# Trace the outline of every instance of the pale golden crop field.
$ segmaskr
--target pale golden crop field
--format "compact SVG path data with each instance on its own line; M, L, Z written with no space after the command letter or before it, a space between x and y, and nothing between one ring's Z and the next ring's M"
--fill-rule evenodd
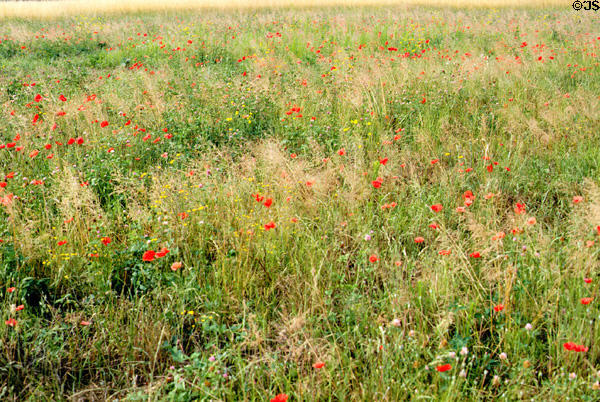
M370 6L383 7L414 6L435 7L480 8L549 7L570 6L571 2L563 0L533 0L525 2L521 0L321 0L259 0L255 1L241 0L134 0L127 1L109 0L90 1L82 0L66 0L64 1L32 1L4 2L0 3L0 17L48 18L52 17L85 14L108 13L127 13L178 10L201 10L210 9L233 10L293 8L320 7L359 7Z

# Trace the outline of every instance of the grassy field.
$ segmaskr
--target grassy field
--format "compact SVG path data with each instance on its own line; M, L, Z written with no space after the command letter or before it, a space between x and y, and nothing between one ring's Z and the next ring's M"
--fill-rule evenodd
M600 324L599 318L600 216L600 12L574 11L569 4L560 7L521 9L460 9L382 6L316 9L217 10L3 19L0 31L0 397L4 400L309 400L598 400L600 396Z

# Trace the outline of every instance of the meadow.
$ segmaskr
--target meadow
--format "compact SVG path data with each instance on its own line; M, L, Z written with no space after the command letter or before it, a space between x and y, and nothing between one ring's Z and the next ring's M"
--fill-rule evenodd
M172 10L34 16L11 14L0 21L0 400L129 400L133 401L244 400L298 401L345 400L600 400L600 327L598 302L600 257L600 12L574 11L568 4L525 8L470 8L384 5L287 8Z

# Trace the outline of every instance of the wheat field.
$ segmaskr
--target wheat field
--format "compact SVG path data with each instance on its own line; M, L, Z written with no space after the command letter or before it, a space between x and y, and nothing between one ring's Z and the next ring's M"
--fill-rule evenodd
M321 0L260 0L256 1L240 0L131 0L127 1L109 0L90 1L82 0L66 0L62 1L36 1L0 2L0 17L47 18L72 15L114 13L159 12L164 11L214 9L258 9L322 7L332 7L341 6L348 7L371 6L385 7L394 6L424 6L466 8L523 7L570 7L570 2L563 0L534 0L527 2L519 0Z

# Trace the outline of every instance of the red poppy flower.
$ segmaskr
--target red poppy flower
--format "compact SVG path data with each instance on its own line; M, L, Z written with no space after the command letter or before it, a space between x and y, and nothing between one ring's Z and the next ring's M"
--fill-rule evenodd
M267 231L271 229L274 229L276 226L276 224L272 221L264 225L265 230L267 230Z
M271 198L267 198L263 204L264 206L268 208L272 205L273 201Z
M270 402L287 402L288 398L288 395L284 393L282 393L275 396L275 397L270 400Z
M100 124L101 127L103 128L107 126L108 126L109 123L106 121L102 121Z
M319 362L315 362L312 366L316 369L320 369L325 366L325 363L321 361L317 361Z
M111 238L109 237L102 237L101 239L102 243L106 246L112 242Z
M415 242L416 243L420 243L424 242L424 238L419 236L417 238L416 236L414 240Z
M372 263L376 263L375 262L379 261L379 258L374 254L373 254L369 257L369 261Z
M40 102L43 99L41 95L39 94L38 94L34 97L34 101L36 102Z
M590 278L584 278L584 282L587 284L588 284L592 283L592 279Z
M435 204L430 206L431 210L435 212L440 212L443 208L442 204Z
M60 241L57 243L59 247L60 246L64 245L68 242L66 240L61 240L63 241Z
M452 366L449 364L443 364L445 365L440 365L436 366L436 370L439 372L444 372L448 371L452 369Z
M379 161L381 165L386 165L388 161L388 160L387 156L386 158L379 159L381 160Z
M161 258L163 257L171 251L163 247L162 249L157 252L156 252L155 256L159 258Z
M497 304L499 305L494 306L494 311L496 312L500 312L504 309L504 305L502 304Z
M516 203L514 210L515 214L520 214L524 213L526 208L525 204L520 203Z
M582 305L587 305L589 304L593 301L593 297L584 297L586 298L582 298L580 301Z
M372 186L375 188L380 188L382 184L382 181L378 180L374 180L373 182L372 180Z
M7 326L14 327L17 325L17 321L13 318L11 318L7 320L6 319L5 323Z
M154 260L156 256L156 252L153 250L147 250L143 255L142 260L146 262L150 262Z
M65 96L61 94L59 97L59 99L63 102L67 101L66 97Z
M338 150L338 155L342 156L346 154L346 152L344 148L342 148Z
M567 342L563 344L563 348L568 351L582 352L586 352L590 349L589 348L584 346L585 345L578 345L573 342Z

